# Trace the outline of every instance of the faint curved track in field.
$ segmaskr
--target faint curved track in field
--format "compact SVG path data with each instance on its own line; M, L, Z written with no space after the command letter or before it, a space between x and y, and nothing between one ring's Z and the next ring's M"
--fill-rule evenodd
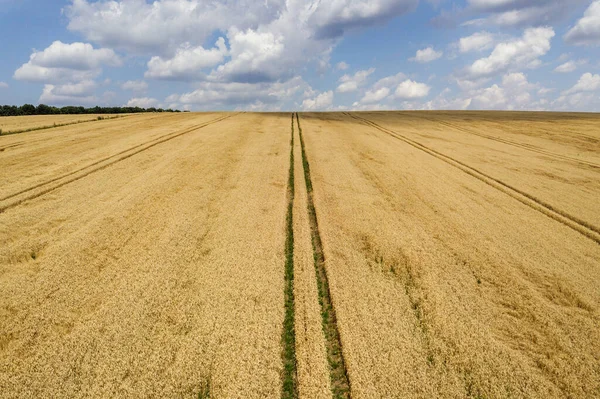
M0 203L11 199L15 199L14 201L0 206L0 213L19 205L25 201L37 198L59 188L117 163L160 144L194 131L225 120L238 114L228 115L197 125L193 126L182 131L174 132L169 133L148 141L134 146L70 172L40 183L4 197L0 199ZM49 187L42 188L56 182L58 183ZM41 187L41 191L33 192ZM15 198L20 196L24 196L21 198Z
M2 152L6 150L7 149L17 147L25 144L23 143L25 142L19 142L17 143L13 143L13 144L2 147L0 147L0 152Z
M344 114L348 116L360 121L365 124L404 142L443 161L495 188L509 195L520 202L545 215L569 227L599 244L600 244L600 228L590 223L580 219L545 202L531 195L502 181L476 169L458 160L426 146L420 143L387 128L381 126L365 118L349 113Z

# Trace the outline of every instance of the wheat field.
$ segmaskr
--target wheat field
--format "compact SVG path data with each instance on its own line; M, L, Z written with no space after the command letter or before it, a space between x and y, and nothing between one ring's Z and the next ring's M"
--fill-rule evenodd
M222 398L600 398L600 114L490 112L214 113L139 114L56 127L63 116L0 118L3 132L41 126L41 130L0 136L0 398L55 397Z

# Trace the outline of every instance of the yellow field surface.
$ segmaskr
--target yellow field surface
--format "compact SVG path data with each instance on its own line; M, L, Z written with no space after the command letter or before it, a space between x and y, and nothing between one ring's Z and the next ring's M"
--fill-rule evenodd
M370 113L217 113L143 114L0 137L0 397L266 398L600 398L600 116L591 114L460 112L374 112Z
M0 392L7 397L195 397L208 383L212 394L222 397L274 397L280 393L280 347L282 316L285 197L289 143L289 116L235 115L202 128L190 129L215 118L191 115L175 121L166 116L161 125L160 134L183 134L141 151L87 175L88 169L71 176L76 179L47 193L5 210L0 216ZM31 175L46 173L43 165L31 165L27 150L20 149L23 168L12 158L10 167L16 172L26 167ZM119 139L108 135L88 142L90 152ZM160 133L140 125L137 129L148 134L147 142ZM124 136L135 137L135 127L121 129ZM71 163L64 153L54 159L55 163ZM41 151L37 142L32 154L51 151ZM21 184L11 183L11 187L22 190ZM127 138L121 151L132 144ZM75 129L64 132L79 137ZM59 176L44 175L48 181ZM64 183L61 179L45 186ZM3 166L8 149L0 160Z
M85 122L98 121L98 118L102 118L102 120L125 117L131 115L117 114L81 114L79 115L40 115L18 116L0 117L0 128L3 134L19 131L33 130L52 127L59 125L75 124Z

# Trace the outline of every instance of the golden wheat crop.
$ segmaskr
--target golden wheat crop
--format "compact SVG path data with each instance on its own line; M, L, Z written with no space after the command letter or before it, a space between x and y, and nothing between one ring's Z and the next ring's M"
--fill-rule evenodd
M50 397L327 398L594 398L600 394L600 116L591 114L460 112L373 112L288 114L222 113L145 114L0 136L0 398ZM0 125L42 126L43 117L0 118Z

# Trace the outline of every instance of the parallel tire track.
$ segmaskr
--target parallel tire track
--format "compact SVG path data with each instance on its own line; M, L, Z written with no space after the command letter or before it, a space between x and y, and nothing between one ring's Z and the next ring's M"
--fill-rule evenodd
M296 117L300 138L302 158L308 202L308 211L312 241L314 261L322 320L322 326L326 341L327 355L330 371L331 390L333 398L351 398L351 388L342 348L341 338L337 325L336 312L332 302L328 277L325 265L325 260L322 242L318 226L317 216L313 199L313 189L309 166L298 113L296 113Z
M478 170L460 161L417 142L389 129L383 127L365 118L349 113L345 114L361 122L408 144L441 160L455 167L489 185L509 195L520 202L545 215L569 227L599 244L600 244L600 228L567 213L531 195L500 180Z
M99 171L149 149L155 146L194 131L229 118L236 115L227 115L192 127L179 132L174 132L167 134L146 142L129 148L120 152L104 158L86 166L76 170L60 176L35 185L12 194L0 199L0 203L19 196L25 194L25 196L14 201L4 205L0 205L0 213L19 205L24 202L39 197L55 190L65 185L81 179L91 174ZM32 191L64 179L68 179L38 192L32 193Z
M296 355L295 320L294 276L294 260L293 207L295 194L294 177L294 116L292 113L291 124L291 133L290 166L288 180L288 199L286 221L285 264L285 277L284 300L285 310L284 323L282 335L282 360L283 364L282 387L282 398L298 398L297 365Z
M455 125L449 122L418 116L431 122L436 123L470 134L505 144L510 145L533 152L552 157L559 160L577 163L589 166L596 168L600 168L600 164L560 154L539 148L531 145L515 142L511 140L500 138L482 133L472 131Z
M52 138L45 137L41 137L36 139L23 140L4 147L0 147L0 152L6 149L24 145L29 145L50 140ZM160 118L165 118L164 114L159 116L147 117L142 120L137 119L133 121L129 127L144 123ZM140 114L125 115L121 117L117 118L112 118L102 120L104 121L112 121L117 119L121 119L127 117L147 115L148 114L138 113ZM76 125L81 123L90 122L90 121L82 121L82 122L64 125L58 125L47 128L50 129L61 127L67 127L72 125ZM4 134L0 135L0 139L5 136L9 136L11 134ZM36 130L32 130L29 132L35 132L41 130L48 130L46 129L38 129ZM102 129L102 126L94 126L94 128ZM176 114L172 114L171 116ZM90 120L95 121L97 120Z

